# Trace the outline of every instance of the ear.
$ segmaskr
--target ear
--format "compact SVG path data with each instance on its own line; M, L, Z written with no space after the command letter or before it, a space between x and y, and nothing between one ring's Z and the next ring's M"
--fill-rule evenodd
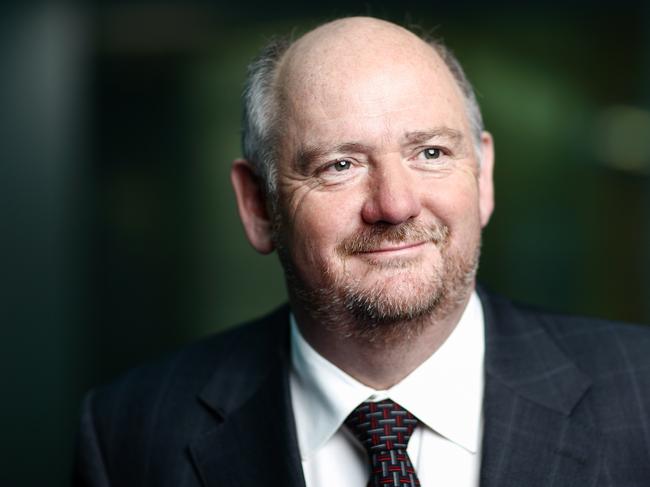
M267 208L264 188L261 180L255 173L250 163L243 159L238 159L233 162L231 170L231 182L235 192L239 215L247 238L253 247L262 254L268 254L274 250L272 238L272 224Z
M481 163L478 182L479 186L479 205L481 225L482 227L486 226L494 209L494 189L493 178L494 156L494 145L492 135L488 132L484 131L481 136Z

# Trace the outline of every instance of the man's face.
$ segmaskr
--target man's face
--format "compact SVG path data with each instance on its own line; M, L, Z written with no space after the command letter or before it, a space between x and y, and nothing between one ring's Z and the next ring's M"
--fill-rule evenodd
M492 208L491 168L481 170L460 90L441 60L427 47L403 56L352 58L298 68L290 66L283 93L284 106L283 133L278 170L278 207L274 239L288 276L290 294L315 315L339 314L340 319L366 323L373 330L377 324L411 320L445 312L464 301L473 285L479 250L481 227L486 223ZM486 134L483 145L492 143Z

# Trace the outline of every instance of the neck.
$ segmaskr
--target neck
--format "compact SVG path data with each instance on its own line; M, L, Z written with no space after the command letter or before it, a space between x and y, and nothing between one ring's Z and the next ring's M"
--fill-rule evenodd
M316 320L297 303L292 302L292 308L296 316L300 332L305 339L319 354L360 382L376 390L386 390L398 383L438 350L454 330L462 315L469 300L470 292L464 299L442 316L436 316L435 312L421 319L416 323L411 321L390 324L395 332L379 339L372 340L363 336L349 336L322 324L322 319ZM342 321L342 317L332 317L328 321L334 323Z

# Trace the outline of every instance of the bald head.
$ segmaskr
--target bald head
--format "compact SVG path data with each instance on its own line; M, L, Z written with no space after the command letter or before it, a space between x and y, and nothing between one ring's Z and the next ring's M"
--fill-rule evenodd
M300 38L286 52L279 66L277 81L277 91L280 96L282 108L311 100L316 95L334 97L353 80L372 77L374 82L395 83L396 79L390 79L390 74L394 72L397 78L425 67L435 71L449 83L455 85L451 74L440 57L431 46L406 29L382 20L364 17L354 17L337 20L323 25ZM300 111L300 106L296 106L296 111ZM460 96L460 91L454 86Z
M387 95L381 88L403 83L404 90L413 89L404 81L411 76L429 76L431 89L442 85L452 94L448 97L460 100L460 111L467 121L476 143L480 141L482 121L473 91L458 62L442 44L434 41L426 41L406 29L390 22L367 17L350 17L329 22L307 33L292 43L285 40L275 41L267 46L251 65L244 95L244 113L243 142L244 154L267 184L267 189L272 193L274 189L275 162L282 144L280 138L286 136L286 118L300 116L306 107L322 110L327 117L337 117L336 109L355 110L349 103L358 99L359 103L381 105ZM352 82L356 83L357 97L345 91ZM349 97L345 104L331 102L345 96Z
M307 70L320 68L320 74L326 75L334 69L346 70L358 65L361 55L364 62L388 63L402 60L414 54L428 56L434 55L433 49L413 33L392 23L368 17L351 17L337 20L327 23L309 32L292 44L283 58L282 67L284 72L300 73Z

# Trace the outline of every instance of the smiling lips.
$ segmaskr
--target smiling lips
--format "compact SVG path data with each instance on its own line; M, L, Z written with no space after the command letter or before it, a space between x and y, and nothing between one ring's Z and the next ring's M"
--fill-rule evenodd
M354 255L363 255L376 257L394 255L407 254L428 243L432 243L437 246L444 244L450 232L446 225L435 223L429 224L412 220L408 220L397 225L385 223L377 223L363 228L341 241L336 250L343 257Z
M386 254L404 251L421 247L427 243L426 241L421 241L410 243L406 242L395 245L390 246L386 246L374 249L360 252L362 254L370 254L377 255Z

